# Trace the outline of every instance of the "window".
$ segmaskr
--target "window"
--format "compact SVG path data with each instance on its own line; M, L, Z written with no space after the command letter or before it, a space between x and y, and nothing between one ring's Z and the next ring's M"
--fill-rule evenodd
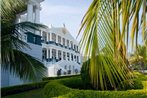
M71 40L70 44L71 42L71 49L73 49L73 42Z
M77 62L79 62L79 57L77 55Z
M69 70L71 70L71 65L69 65Z
M52 41L56 42L56 34L52 33Z
M43 31L42 34L43 32L42 37L43 41L44 40L45 43L47 40L46 32Z
M65 64L64 69L67 69L67 66Z
M71 54L71 59L73 62L73 54Z
M55 59L56 59L56 49L52 49L52 58Z
M69 40L67 40L67 47L69 47Z
M77 53L78 51L78 45L77 47Z
M36 39L34 36L33 39L34 44Z
M76 62L76 54L74 57L74 58Z
M74 45L74 49L76 52L76 45Z
M48 39L50 42L50 33L48 33Z
M23 37L24 40L27 40L27 36L25 34Z
M66 60L66 54L67 53L63 52L63 59Z
M68 61L70 60L69 55L69 53L67 53L67 57Z
M43 60L46 59L47 55L46 56L46 51L45 47L42 51L42 58Z
M63 38L63 44L65 47L65 38Z
M48 56L50 59L50 48L48 51Z
M61 60L61 52L62 51L58 50L58 59Z
M58 36L58 43L61 44L61 36Z

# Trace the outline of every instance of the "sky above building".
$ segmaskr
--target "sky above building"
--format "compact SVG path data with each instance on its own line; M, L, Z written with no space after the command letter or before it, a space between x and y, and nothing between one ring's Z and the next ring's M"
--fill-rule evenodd
M76 38L77 35L81 24L81 21L84 15L88 9L88 8L92 2L92 0L45 0L45 1L41 3L42 11L41 9L40 19L41 23L46 24L44 25L50 26L52 25L54 27L63 27L63 24L65 24L66 28L67 28L74 38ZM79 41L80 37L80 35L77 40Z

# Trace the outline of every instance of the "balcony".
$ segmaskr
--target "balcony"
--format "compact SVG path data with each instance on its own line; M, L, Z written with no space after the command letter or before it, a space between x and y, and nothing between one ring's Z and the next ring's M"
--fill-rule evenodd
M80 53L73 48L74 47L70 47L60 44L62 43L57 43L54 41L48 41L48 42L45 40L41 40L42 43L48 44L52 44L60 47L74 51L77 53Z

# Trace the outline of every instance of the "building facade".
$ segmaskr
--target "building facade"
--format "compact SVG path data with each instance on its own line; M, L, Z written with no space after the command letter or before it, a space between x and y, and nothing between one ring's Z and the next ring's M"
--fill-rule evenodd
M80 71L81 65L80 67L81 61L81 56L79 50L79 46L75 39L72 37L68 30L64 27L58 28L52 27L45 31L43 31L41 32L42 40L42 60L47 68L48 68L48 76L68 75L73 74L78 74Z
M26 49L22 50L23 52L28 54L36 58L43 63L47 68L47 76L53 77L52 76L66 75L70 75L77 74L80 72L81 66L80 67L81 61L81 57L80 55L78 43L76 41L71 35L65 27L58 28L52 27L50 28L38 31L36 31L29 29L28 32L24 33L22 33L22 40L27 43L30 47L32 49ZM40 9L41 11L40 3L44 1L45 0L28 0L27 5L27 10L17 15L16 23L28 21L34 23L40 23ZM2 87L7 86L17 85L27 83L32 81L24 80L20 80L18 77L11 73L7 70L1 70L1 85Z

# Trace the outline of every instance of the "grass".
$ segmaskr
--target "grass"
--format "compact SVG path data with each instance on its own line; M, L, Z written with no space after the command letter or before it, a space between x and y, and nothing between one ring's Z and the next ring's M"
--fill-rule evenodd
M0 98L43 98L43 93L42 89L35 89L37 90L32 90L21 93L15 94L14 95L10 95L2 97Z

